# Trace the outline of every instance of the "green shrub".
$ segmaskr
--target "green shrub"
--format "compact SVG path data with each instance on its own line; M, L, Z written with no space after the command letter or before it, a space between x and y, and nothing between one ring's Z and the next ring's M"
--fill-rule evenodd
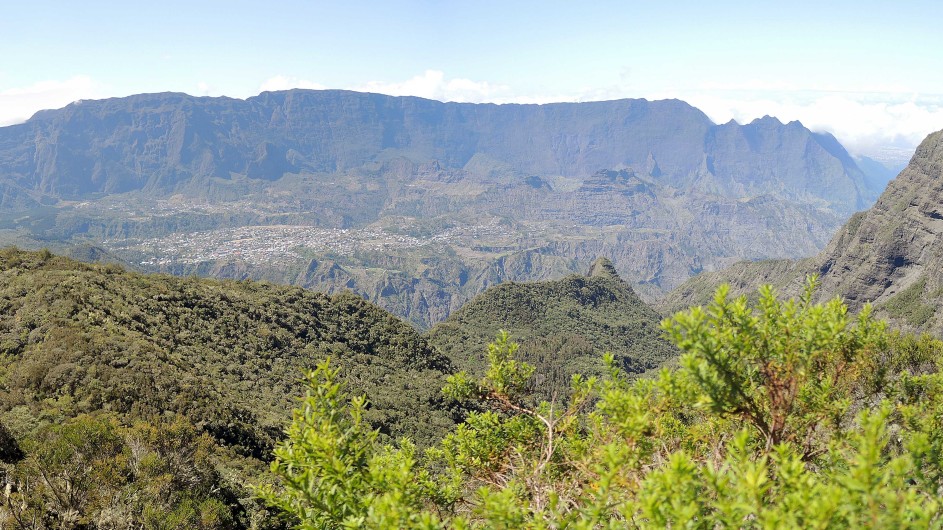
M309 377L309 396L289 428L290 440L279 449L273 471L283 479L283 487L262 489L265 499L293 514L301 528L381 527L393 523L402 528L941 528L943 515L939 494L943 489L943 375L943 348L939 341L888 335L883 324L872 319L868 309L852 320L840 301L812 305L812 281L803 299L782 302L769 287L762 289L754 308L742 298L730 301L722 288L710 306L680 313L662 324L669 338L685 353L677 370L665 370L656 378L631 381L607 355L608 375L599 379L574 376L566 407L544 402L534 407L526 393L533 368L514 359L516 346L503 334L489 348L490 369L481 379L462 373L451 377L445 391L451 398L475 400L482 408L419 459L408 444L382 446L358 418L365 404L357 398L348 405L326 366L320 369L330 378Z

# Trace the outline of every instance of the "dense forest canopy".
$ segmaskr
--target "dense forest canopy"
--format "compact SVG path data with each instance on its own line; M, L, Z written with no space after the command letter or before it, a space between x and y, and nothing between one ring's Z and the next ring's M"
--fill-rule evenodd
M678 350L663 337L659 325L660 315L640 299L629 284L621 279L608 258L598 258L586 275L570 275L560 280L524 283L509 282L494 286L475 298L427 334L430 343L451 359L456 367L475 373L483 373L487 368L487 346L501 330L508 332L519 345L518 358L535 367L534 387L536 396L549 400L566 397L572 375L597 376L606 372L601 355L605 352L611 352L619 367L630 374L641 374L658 368L677 357Z
M255 503L245 485L259 479L294 405L303 371L330 357L352 387L371 399L364 420L390 440L409 435L422 446L433 444L453 427L462 415L439 394L452 365L407 324L358 297L348 294L329 296L301 289L253 282L221 281L130 273L114 265L86 265L45 252L25 252L9 249L0 251L0 426L0 461L9 462L28 457L6 476L16 478L24 505L21 517L36 517L57 528L76 513L74 524L110 527L96 518L115 511L142 525L148 510L176 510L183 505L222 511L230 523L245 526ZM65 488L81 498L48 504ZM183 433L175 441L162 438L167 431ZM179 528L191 528L192 518L182 516ZM58 477L36 482L41 470ZM149 487L163 492L150 503Z

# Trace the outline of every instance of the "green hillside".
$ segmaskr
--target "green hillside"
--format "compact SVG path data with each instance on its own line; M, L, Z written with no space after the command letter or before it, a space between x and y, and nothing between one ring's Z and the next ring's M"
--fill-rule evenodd
M5 250L0 255L0 406L9 427L40 422L44 408L54 407L69 416L103 409L139 417L177 413L191 417L220 443L257 458L267 455L291 408L303 370L330 355L356 388L363 389L373 405L367 418L384 433L397 437L407 433L418 440L432 440L453 423L438 396L443 374L450 371L449 361L435 352L409 325L353 295L328 296L296 288L256 283L188 279L130 273L115 266L86 265L46 253Z
M26 252L8 248L0 252L0 423L1 461L13 463L26 453L28 459L15 468L0 469L0 473L35 479L50 462L73 462L66 489L79 488L72 473L102 465L111 473L99 489L120 497L152 487L181 494L199 490L231 520L246 509L235 497L250 498L244 484L262 479L262 470L295 405L304 371L329 356L355 391L367 395L371 405L364 419L384 437L397 438L408 435L421 446L435 442L460 419L451 413L439 393L452 366L409 325L356 296L348 294L329 296L301 289L250 282L221 281L130 273L115 265L86 265L46 252ZM141 448L152 448L159 462L187 462L187 470L146 475L139 466L126 467ZM105 451L86 466L74 460L92 450ZM37 507L58 496L36 493ZM182 507L180 499L167 501L167 506ZM164 432L178 432L172 439L160 438ZM84 511L69 504L58 510Z
M509 332L513 340L520 344L519 357L536 367L538 394L549 399L554 394L564 397L572 374L595 375L603 372L602 354L608 351L614 354L617 364L627 372L638 374L659 366L676 355L677 350L664 340L659 325L661 316L642 301L627 283L619 277L608 259L599 258L587 275L570 275L558 281L523 283L509 282L490 288L429 332L428 340L453 360L457 367L473 372L484 370L486 347L501 329Z

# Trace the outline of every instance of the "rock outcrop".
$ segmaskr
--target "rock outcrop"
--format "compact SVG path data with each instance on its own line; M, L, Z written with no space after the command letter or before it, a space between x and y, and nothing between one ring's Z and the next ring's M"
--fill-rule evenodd
M930 135L921 143L909 164L889 185L871 209L853 215L817 257L797 262L782 261L738 264L724 271L693 278L672 292L662 306L667 312L691 304L704 303L712 290L721 283L731 283L734 294L748 293L765 282L777 285L788 295L797 295L805 275L816 274L820 277L819 298L842 297L852 310L859 310L867 303L874 304L880 316L890 319L898 327L937 332L943 331L943 232L943 130Z

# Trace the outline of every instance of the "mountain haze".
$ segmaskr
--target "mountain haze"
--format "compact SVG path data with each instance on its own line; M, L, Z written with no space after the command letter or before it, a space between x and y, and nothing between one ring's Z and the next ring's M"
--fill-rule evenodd
M449 168L462 168L483 157L525 175L585 177L601 169L631 168L675 189L702 186L727 197L773 193L820 199L842 211L859 210L869 198L862 173L832 136L811 133L796 121L785 126L770 116L742 126L732 122L716 126L700 111L681 101L618 100L602 102L513 105L444 103L412 97L397 97L352 92L292 90L266 93L243 100L224 98L198 98L176 93L150 94L97 101L79 101L59 110L41 112L25 123L0 129L0 165L6 185L56 198L80 199L92 194L141 190L169 193L203 177L230 178L235 174L263 180L275 180L290 172L342 173L399 156L419 162L434 160ZM807 165L809 158L819 161L818 167Z
M41 112L25 123L0 129L0 242L39 247L100 246L117 259L147 270L293 283L331 293L351 289L423 327L432 326L488 286L505 281L550 279L585 270L597 256L607 256L643 297L653 300L698 272L720 269L743 259L793 258L817 253L851 214L871 204L880 191L880 179L868 178L832 136L766 117L745 125L712 123L702 112L679 100L625 100L537 105L464 104L343 91L268 92L244 100L165 93L74 103L62 109Z

